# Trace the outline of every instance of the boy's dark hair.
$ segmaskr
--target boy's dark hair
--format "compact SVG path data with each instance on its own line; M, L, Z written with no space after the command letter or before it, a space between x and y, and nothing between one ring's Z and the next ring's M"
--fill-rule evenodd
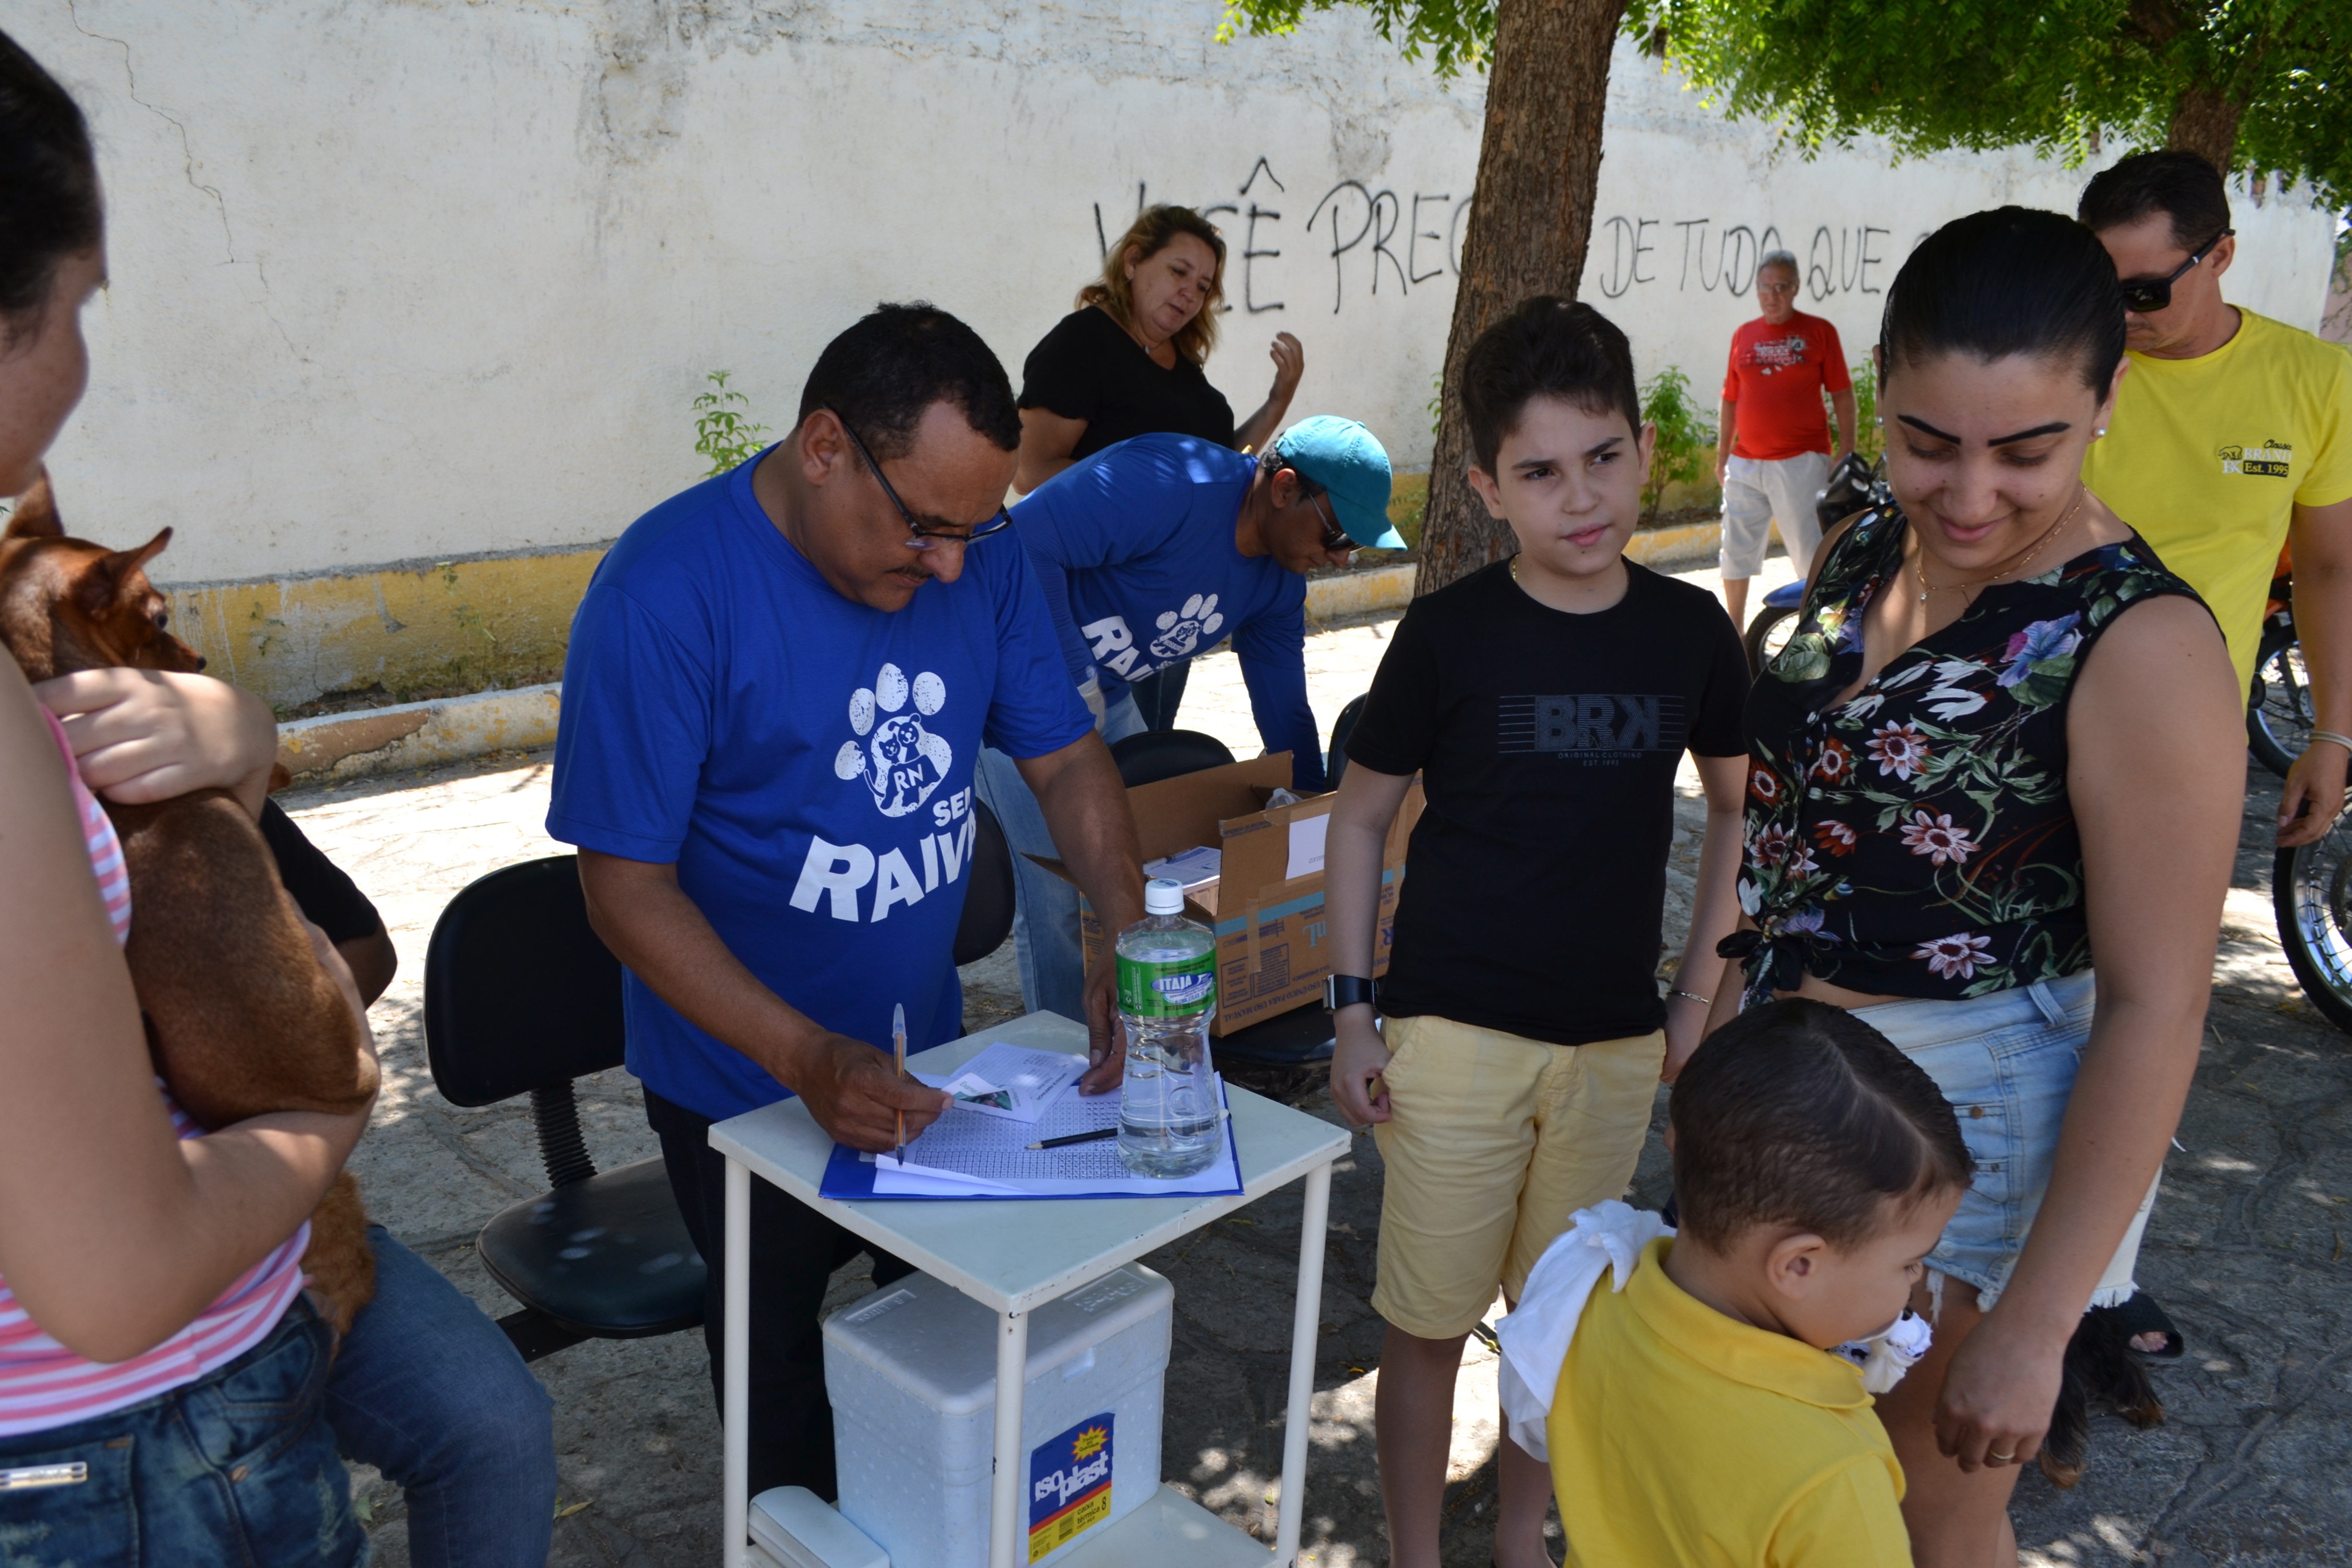
M958 407L972 428L1003 451L1017 450L1022 431L1017 405L1003 363L969 324L925 301L881 304L825 345L804 385L797 421L803 425L820 405L828 405L847 424L877 460L903 457L911 449L916 426L930 405L945 401Z
M50 75L5 33L0 33L0 350L35 325L47 304L58 266L66 258L94 249L103 239L102 208L93 152L86 120L74 101Z
M2077 217L2093 233L2137 222L2159 210L2168 216L2174 244L2189 252L2207 245L2231 225L2223 175L2202 155L2183 148L2134 153L2092 177L2079 199Z
M1479 335L1465 357L1461 392L1476 466L1490 475L1495 472L1501 441L1517 426L1528 402L1538 396L1557 397L1595 416L1620 412L1637 438L1643 424L1629 343L1623 332L1591 305L1545 295L1529 298Z
M2015 355L2075 360L2085 385L2103 398L2125 352L2125 307L2113 261L2089 229L2060 214L2011 205L1969 215L1948 224L1920 243L1903 265L1888 290L1879 339L1881 386L1896 365L1964 353L1985 363Z
M1839 1248L1861 1245L1880 1230L1879 1205L1887 1197L1917 1201L1938 1190L1969 1184L1973 1166L1952 1109L1927 1074L1866 1023L1842 1008L1795 997L1746 1011L1710 1037L1692 1057L1673 1089L1674 1180L1682 1232L1710 1247L1726 1247L1738 1233L1761 1225L1812 1232Z

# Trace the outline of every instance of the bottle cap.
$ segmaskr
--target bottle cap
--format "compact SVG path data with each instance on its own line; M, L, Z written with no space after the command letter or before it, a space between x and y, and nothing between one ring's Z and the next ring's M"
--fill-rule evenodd
M1182 884L1174 879L1159 878L1147 880L1146 888L1146 913L1154 916L1179 914L1182 912L1184 898Z

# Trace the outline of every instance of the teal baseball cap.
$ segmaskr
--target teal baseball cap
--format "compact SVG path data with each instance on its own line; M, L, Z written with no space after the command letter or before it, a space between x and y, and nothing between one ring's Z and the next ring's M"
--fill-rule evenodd
M1332 416L1313 416L1292 426L1276 439L1272 447L1281 462L1328 493L1339 526L1360 547L1394 550L1405 549L1408 543L1390 524L1387 512L1392 484L1391 466L1383 447L1369 429L1358 421Z

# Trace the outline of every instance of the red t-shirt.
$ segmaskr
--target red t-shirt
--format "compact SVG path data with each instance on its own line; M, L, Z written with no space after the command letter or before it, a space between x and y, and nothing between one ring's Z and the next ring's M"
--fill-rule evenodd
M1825 320L1798 311L1785 325L1775 326L1758 317L1741 325L1733 336L1722 400L1737 405L1733 454L1759 460L1780 460L1811 452L1831 452L1829 420L1822 401L1823 394L1849 390L1852 384L1836 329Z

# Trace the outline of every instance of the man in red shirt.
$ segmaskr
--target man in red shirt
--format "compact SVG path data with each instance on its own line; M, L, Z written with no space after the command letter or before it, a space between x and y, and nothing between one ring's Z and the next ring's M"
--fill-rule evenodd
M1771 526L1776 522L1796 572L1804 576L1821 536L1814 506L1831 468L1831 430L1822 405L1824 391L1834 405L1841 458L1853 450L1856 437L1855 401L1837 331L1828 321L1795 310L1801 274L1793 254L1774 250L1759 261L1754 286L1762 314L1735 331L1722 395L1716 473L1723 492L1720 566L1726 605L1736 626L1743 621L1748 580L1761 570Z

